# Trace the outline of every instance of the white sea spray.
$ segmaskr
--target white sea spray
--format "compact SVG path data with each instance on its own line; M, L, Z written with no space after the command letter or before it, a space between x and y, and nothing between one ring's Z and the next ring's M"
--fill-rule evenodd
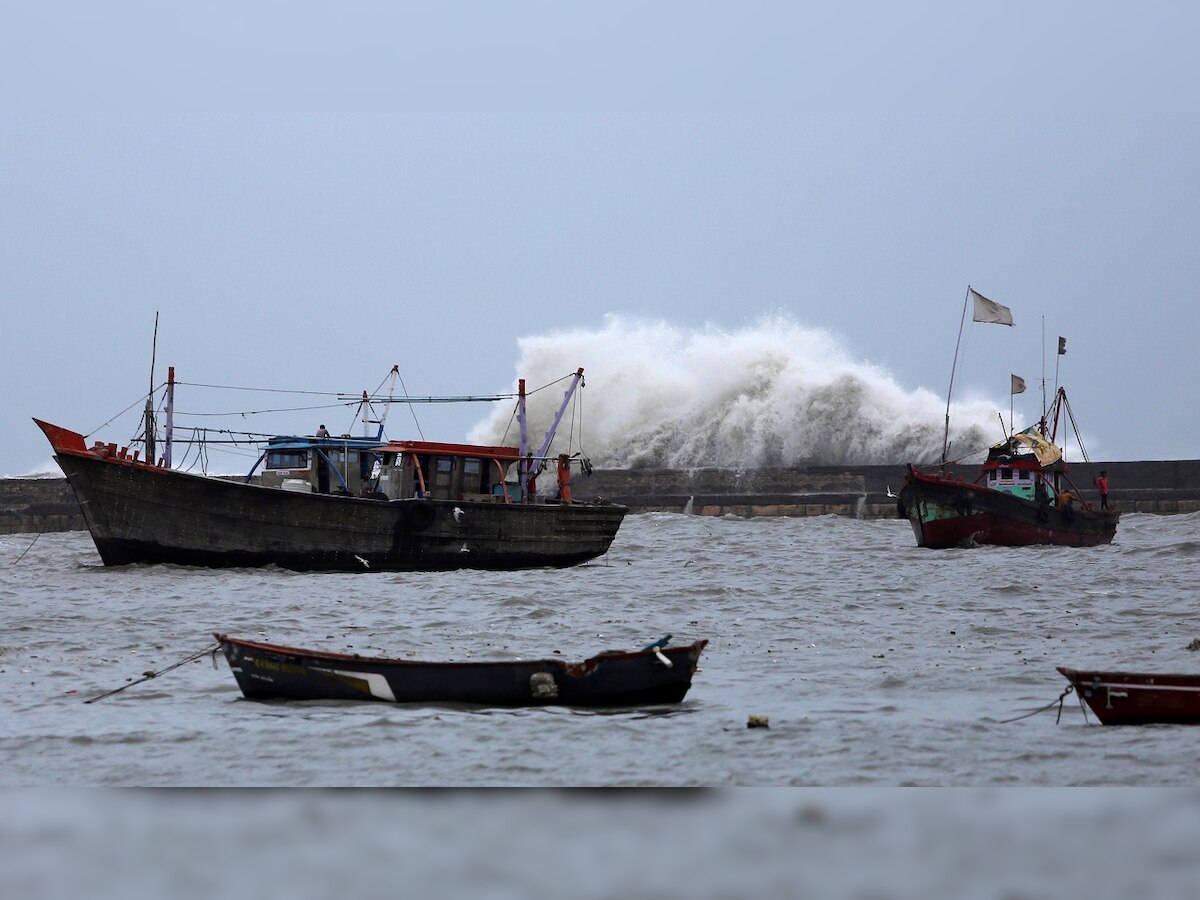
M595 464L608 467L664 467L725 466L737 468L801 465L862 465L936 461L941 455L945 421L945 399L924 388L905 389L883 368L855 359L829 331L802 325L786 315L773 315L740 329L688 329L665 322L609 315L598 329L579 328L521 338L517 370L532 390L584 364L586 387L582 392L582 448ZM951 456L975 455L997 439L998 406L985 402L954 404L951 410ZM529 396L530 433L541 435L564 394L557 385ZM511 410L505 407L474 427L469 440L490 443L514 440Z

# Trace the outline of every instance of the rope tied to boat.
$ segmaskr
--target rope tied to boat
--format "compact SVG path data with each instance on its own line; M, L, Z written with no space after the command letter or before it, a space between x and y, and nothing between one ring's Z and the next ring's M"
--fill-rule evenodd
M1025 714L1012 718L1000 721L1000 724L1007 724L1028 718L1041 713L1058 705L1058 712L1056 716L1056 724L1060 723L1063 704L1066 697L1074 691L1074 685L1068 685L1062 692L1056 700L1042 707Z
M214 668L218 667L216 653L220 650L220 643L215 643L193 653L173 664L163 669L144 673L143 677L100 695L84 701L86 705L113 695L135 685L157 677L190 662L197 660L206 655L212 655Z
M25 549L13 562L9 564L9 567L16 566L32 548L42 534L42 532L38 532L33 539Z

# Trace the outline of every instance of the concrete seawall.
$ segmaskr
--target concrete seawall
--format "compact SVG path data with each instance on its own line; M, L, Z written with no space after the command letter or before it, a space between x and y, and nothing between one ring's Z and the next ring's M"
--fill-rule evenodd
M896 466L822 466L745 470L702 468L691 470L596 470L591 478L575 477L572 483L574 496L582 500L600 496L629 506L633 512L688 512L700 515L775 516L836 515L863 518L888 518L896 516L896 500L887 495L903 486L906 467ZM1099 502L1092 481L1102 468L1108 471L1111 486L1110 503L1123 511L1168 514L1200 511L1200 460L1072 463L1069 474L1087 501ZM83 530L85 526L71 487L63 478L0 479L0 534ZM963 468L963 475L975 476L975 467ZM544 482L547 490L552 486L552 476Z
M725 469L667 470L597 470L592 478L573 480L573 494L581 499L599 496L627 505L636 512L660 511L687 512L704 515L781 516L841 515L863 518L889 518L897 515L896 499L888 495L897 493L905 482L906 466L799 467L740 471ZM1089 502L1100 502L1093 480L1101 470L1107 470L1110 483L1110 504L1125 511L1166 514L1200 511L1200 460L1175 461L1071 463L1068 475ZM974 478L978 467L964 467L960 471L964 477Z

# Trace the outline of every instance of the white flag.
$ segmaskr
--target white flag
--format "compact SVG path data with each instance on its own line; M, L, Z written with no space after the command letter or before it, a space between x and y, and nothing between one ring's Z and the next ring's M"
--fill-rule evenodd
M973 321L977 322L1001 324L1010 326L1014 324L1011 312L1009 308L988 299L969 287L969 294L973 297L974 304Z
M1011 377L1011 394L1018 394L1024 392L1026 389L1026 385L1023 378L1014 374Z

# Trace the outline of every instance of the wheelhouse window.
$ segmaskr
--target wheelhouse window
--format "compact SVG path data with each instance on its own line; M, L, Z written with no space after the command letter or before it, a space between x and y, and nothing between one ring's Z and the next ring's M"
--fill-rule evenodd
M300 449L296 450L275 450L267 452L266 469L308 469L308 451Z
M438 497L448 497L450 493L453 468L453 458L447 457L437 457L435 461L434 489Z
M470 493L487 493L488 486L483 476L483 464L481 459L475 458L464 458L462 462L463 470L463 491Z

